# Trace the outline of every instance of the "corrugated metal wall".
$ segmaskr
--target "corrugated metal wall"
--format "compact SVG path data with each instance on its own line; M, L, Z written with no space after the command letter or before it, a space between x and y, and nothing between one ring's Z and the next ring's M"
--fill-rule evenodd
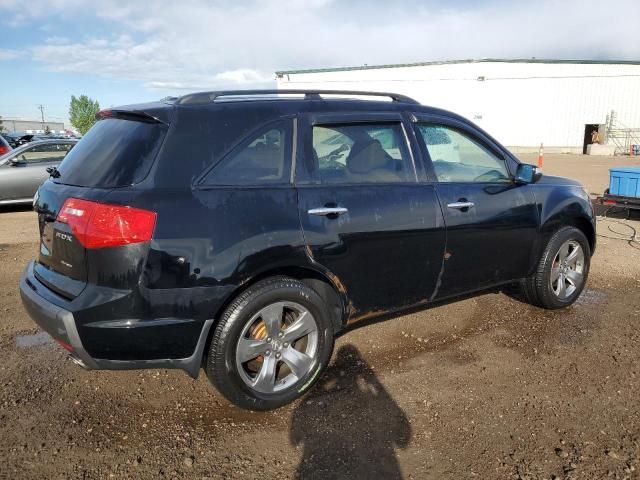
M31 121L27 120L19 120L2 118L4 130L10 133L17 132L24 132L28 131L33 132L44 132L44 130L42 122L35 120ZM52 132L60 133L64 133L64 124L61 122L45 122L44 125L49 127Z
M473 120L507 146L537 146L542 142L549 147L571 147L582 150L585 124L605 123L609 111L615 110L619 121L629 127L640 127L640 65L485 62L470 62L401 67L285 74L277 78L278 88L312 88L389 91L406 94L425 104L453 111Z

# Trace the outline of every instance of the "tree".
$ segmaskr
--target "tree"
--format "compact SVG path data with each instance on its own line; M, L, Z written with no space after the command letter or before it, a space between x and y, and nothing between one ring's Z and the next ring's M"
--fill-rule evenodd
M83 135L87 132L96 121L95 116L100 111L99 103L91 99L85 95L81 95L76 98L72 94L69 111L69 118L72 125Z
M45 125L44 133L47 135L51 134L51 131L49 125Z
M1 115L0 118L0 132L1 134L4 130L4 127Z

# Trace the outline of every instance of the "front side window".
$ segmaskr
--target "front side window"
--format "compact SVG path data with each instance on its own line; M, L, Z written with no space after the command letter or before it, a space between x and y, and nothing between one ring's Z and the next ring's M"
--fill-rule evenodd
M438 182L509 182L510 178L504 161L461 131L443 125L423 124L417 127L424 141L433 165Z
M45 144L43 145L37 145L27 149L15 157L15 160L30 163L57 162L61 162L67 154L73 145L69 144Z
M245 142L238 148L220 162L205 178L204 184L229 185L247 185L280 184L289 182L291 158L291 133L288 122L281 122L262 131Z
M390 183L416 181L406 147L401 125L397 123L388 124L368 123L362 124L325 125L313 127L312 138L313 154L319 178L322 183Z

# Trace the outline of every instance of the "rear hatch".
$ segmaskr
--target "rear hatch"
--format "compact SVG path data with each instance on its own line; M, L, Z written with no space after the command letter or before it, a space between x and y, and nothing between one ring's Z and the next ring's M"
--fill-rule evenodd
M148 174L162 144L168 127L166 123L146 113L125 111L108 111L99 113L99 120L65 158L57 170L39 189L34 200L34 207L38 215L40 238L40 248L33 272L39 280L53 291L68 299L74 299L85 288L91 267L88 254L94 250L115 248L133 243L149 240L154 226L148 227L151 220L155 223L155 214L124 205L111 205L103 201L112 190L140 183Z

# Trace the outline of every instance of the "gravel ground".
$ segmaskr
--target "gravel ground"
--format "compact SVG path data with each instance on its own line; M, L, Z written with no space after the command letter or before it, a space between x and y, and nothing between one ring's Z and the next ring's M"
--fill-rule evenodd
M640 250L623 241L600 237L587 288L576 305L563 311L549 312L521 303L514 294L488 294L353 330L338 340L331 367L313 391L297 403L274 412L252 414L229 405L209 384L203 374L195 382L180 371L154 370L127 372L83 371L66 358L65 352L39 331L21 307L17 285L20 271L37 250L36 217L30 210L4 209L0 216L0 478L150 478L339 478L622 479L640 478L640 380ZM639 162L623 158L546 155L544 172L578 177L594 194L607 187L609 166ZM615 236L608 228L627 232L627 226L602 220L598 233ZM640 216L627 222L640 231ZM527 161L536 161L534 156L521 156Z

